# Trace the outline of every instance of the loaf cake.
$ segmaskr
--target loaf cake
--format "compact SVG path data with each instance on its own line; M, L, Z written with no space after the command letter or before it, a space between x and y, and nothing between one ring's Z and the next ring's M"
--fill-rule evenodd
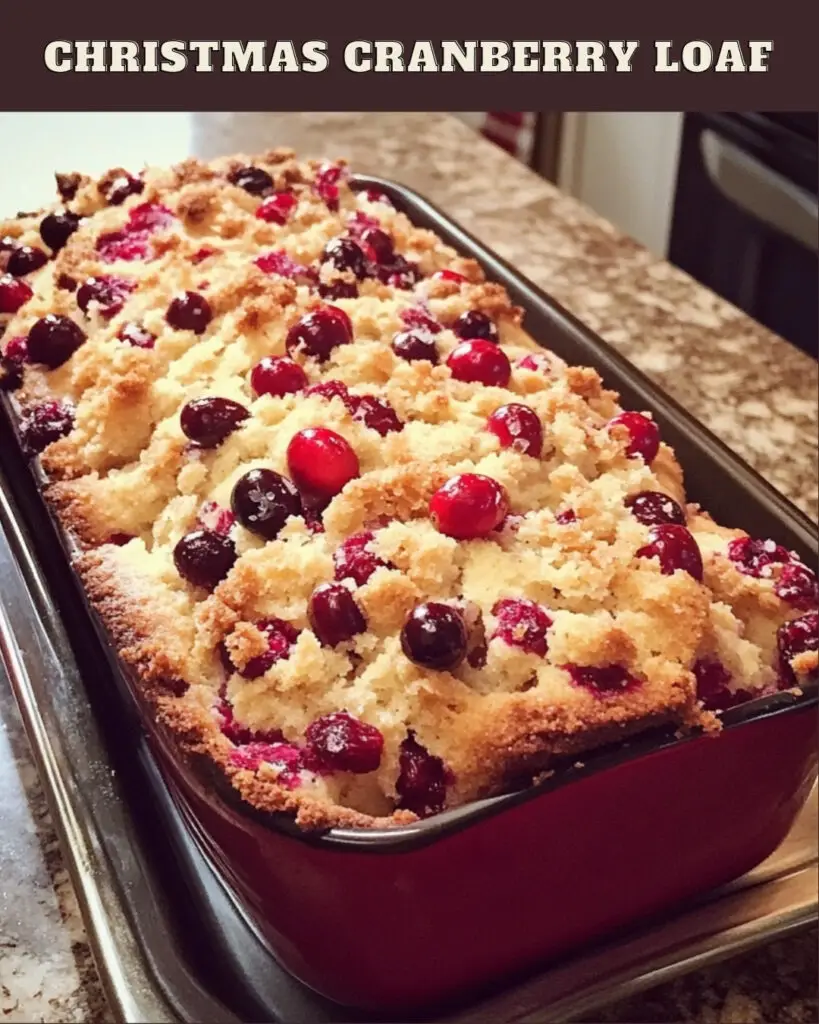
M570 759L660 725L719 732L721 712L734 704L804 682L817 667L817 579L792 551L717 524L685 495L682 471L649 413L623 410L594 369L573 366L533 343L506 291L373 189L353 190L345 162L298 161L292 151L276 151L133 173L117 167L96 180L76 173L57 175L58 202L0 223L0 314L3 382L14 406L21 443L47 474L46 498L79 546L77 570L147 708L192 763L204 763L256 810L291 813L304 829L401 825L521 784Z

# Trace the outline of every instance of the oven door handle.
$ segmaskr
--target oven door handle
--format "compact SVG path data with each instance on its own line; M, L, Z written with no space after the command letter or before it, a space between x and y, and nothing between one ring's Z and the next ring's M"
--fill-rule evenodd
M707 172L714 186L727 198L746 213L815 252L819 251L819 205L816 198L712 130L705 128L700 137L701 152Z

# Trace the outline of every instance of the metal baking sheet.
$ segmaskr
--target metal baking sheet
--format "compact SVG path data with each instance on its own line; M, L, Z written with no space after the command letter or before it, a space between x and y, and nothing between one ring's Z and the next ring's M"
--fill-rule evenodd
M280 968L202 854L166 790L146 746L135 712L111 677L110 665L78 597L54 530L20 456L10 444L0 444L2 471L0 475L0 655L20 707L48 796L113 1015L123 1021L279 1021L284 1023L364 1021L367 1016L335 1006L299 984ZM801 927L817 918L816 790L781 849L750 875L671 916L569 960L446 1017L457 1024L565 1019ZM736 513L736 487L747 491L742 526L776 536L775 522L806 551L815 548L811 525L606 346L585 337L584 349L569 318L493 256L408 190L367 178L394 195L417 222L431 224L460 250L474 254L529 312L532 333L569 360L597 366L625 400L654 410L687 469L686 453L709 452L688 472L689 486L710 491L709 505L721 517L720 503ZM731 485L714 488L714 471L728 466Z

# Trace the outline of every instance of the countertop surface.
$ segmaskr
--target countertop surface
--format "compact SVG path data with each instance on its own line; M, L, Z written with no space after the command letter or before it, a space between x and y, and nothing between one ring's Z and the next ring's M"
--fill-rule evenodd
M0 125L28 141L9 155L0 186L0 207L5 213L35 206L52 192L51 172L166 162L191 154L205 157L285 143L310 156L347 156L355 168L405 183L431 199L623 353L815 520L817 515L817 364L675 269L654 256L446 114L338 114L0 115ZM98 1022L110 1020L36 772L12 697L0 686L0 1010L5 1021ZM718 1024L817 1021L817 935L813 929L598 1011L599 1021L691 1021Z

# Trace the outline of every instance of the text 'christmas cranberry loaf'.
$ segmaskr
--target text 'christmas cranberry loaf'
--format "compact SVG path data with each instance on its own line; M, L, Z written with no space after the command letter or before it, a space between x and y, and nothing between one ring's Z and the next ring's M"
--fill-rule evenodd
M378 191L352 192L344 163L297 162L290 151L105 176L59 175L56 205L0 224L0 305L4 386L13 390L23 443L48 474L47 498L83 549L77 569L153 714L177 736L180 756L208 757L246 802L262 810L291 812L303 827L399 825L495 792L555 762L663 723L718 730L720 710L756 696L795 686L817 667L817 580L812 571L776 543L721 527L685 497L681 470L649 414L624 410L593 369L569 366L528 339L506 292L429 231L417 228Z

